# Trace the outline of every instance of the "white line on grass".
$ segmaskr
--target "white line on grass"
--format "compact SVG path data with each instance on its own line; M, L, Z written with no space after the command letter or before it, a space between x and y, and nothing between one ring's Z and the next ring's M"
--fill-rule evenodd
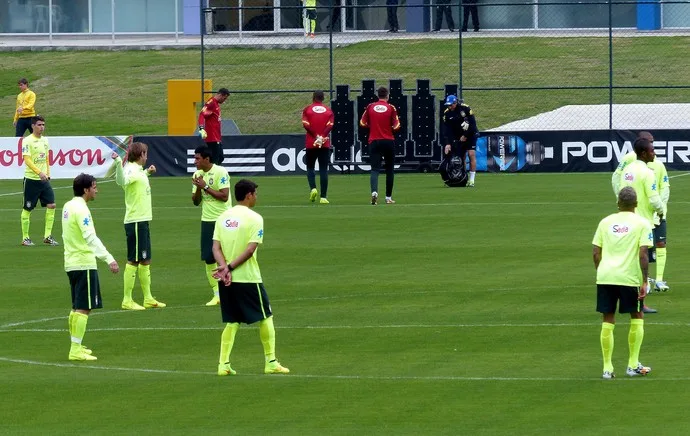
M24 191L17 191L19 192L2 193L1 192L0 197L10 196L17 195L22 195ZM73 185L67 185L69 186L65 186L53 187L53 190L71 189ZM113 182L116 180L101 180L96 183L100 184Z
M403 381L505 381L509 382L536 381L551 381L555 382L568 381L601 381L601 377L488 377L466 376L390 376L334 375L296 374L292 372L290 375L278 376L272 376L271 379L293 379L297 378L306 379L364 380ZM0 357L0 361L18 364L66 368L91 369L105 371L115 371L180 375L192 375L217 376L215 371L190 371L119 367L103 366L91 364L81 364L48 362ZM690 381L689 377L681 377L659 378L654 376L644 377L649 381ZM268 377L264 374L254 374L244 373L233 377ZM634 378L621 378L621 380L634 380ZM607 381L603 383L616 383Z
M686 176L690 175L690 172L687 172L689 173L685 173L676 175L669 176L669 178L673 178Z
M0 325L0 329L6 329L12 327L17 327L26 325L31 324L37 324L45 322L59 320L63 320L67 318L67 315L63 315L61 316L49 317L31 320L27 320L11 323ZM111 314L132 313L132 310L106 310L104 311L94 311L90 313L89 317L97 316L101 316ZM175 309L181 309L199 307L204 307L206 306L189 305L184 306L175 306L166 308L166 310ZM151 309L154 310L162 310L160 309Z
M531 328L552 327L598 327L602 325L597 320L592 322L556 323L474 323L452 324L401 324L379 325L336 325L276 326L275 329L294 330L332 330L365 329L405 329L409 328L418 329L441 328L504 328L509 327L514 328L527 327ZM217 331L221 327L114 327L110 328L90 328L88 332L149 331ZM27 333L47 333L51 332L60 333L68 332L66 328L23 328L21 329L0 329L0 333L10 333L14 332ZM690 323L664 322L645 322L646 326L660 326L689 327ZM244 327L255 329L259 327Z

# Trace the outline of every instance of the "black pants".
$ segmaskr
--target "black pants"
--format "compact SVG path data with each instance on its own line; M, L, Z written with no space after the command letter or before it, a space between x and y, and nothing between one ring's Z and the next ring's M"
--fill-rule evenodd
M306 148L306 156L307 176L310 189L316 189L315 174L315 164L318 159L319 163L320 183L321 190L320 195L321 198L327 198L328 182L328 171L330 160L330 148Z
M385 160L386 182L386 197L391 197L394 183L394 148L395 142L392 140L375 140L370 143L370 157L371 165L370 184L372 192L378 192L378 177L381 166L382 160Z
M206 142L206 144L209 148L211 152L211 162L218 165L222 165L224 158L222 143L220 142Z
M451 7L447 4L451 2L449 0L440 0L437 2L438 6L436 8L436 13L435 30L440 30L442 26L443 16L445 14L447 24L449 29L452 30L455 28L454 21L452 15Z
M471 12L474 30L478 31L480 27L478 15L478 10L476 4L478 0L466 0L463 4L463 23L462 30L466 31L468 27L468 20Z
M31 125L31 117L26 117L22 118L18 118L15 130L15 135L16 137L20 137L24 136L25 131L28 129L30 134L34 132L33 131Z
M397 5L390 5L388 6L387 7L387 11L388 21L390 28L390 30L396 30L396 32L399 28L397 16Z

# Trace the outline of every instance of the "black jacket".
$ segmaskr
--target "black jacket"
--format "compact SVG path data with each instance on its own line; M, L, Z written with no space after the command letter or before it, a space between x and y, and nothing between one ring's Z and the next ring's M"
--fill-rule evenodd
M469 138L473 138L477 136L479 132L477 126L475 117L471 108L464 103L458 103L454 109L447 107L442 116L443 122L443 128L442 137L444 141L443 144L449 144L463 136ZM465 121L467 124L467 130L463 129L462 125Z

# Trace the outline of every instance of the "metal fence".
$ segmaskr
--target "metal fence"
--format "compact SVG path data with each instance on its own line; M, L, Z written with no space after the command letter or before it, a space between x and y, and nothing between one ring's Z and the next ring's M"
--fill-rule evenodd
M578 1L531 1L465 4L440 0L426 5L417 0L398 5L371 4L359 5L344 0L338 5L316 3L315 13L296 5L216 7L201 9L201 78L212 79L214 88L228 87L232 94L224 116L233 118L242 133L287 133L300 131L299 113L311 101L311 91L321 89L333 95L337 85L348 85L353 96L360 92L362 80L373 79L377 85L388 85L391 79L402 79L404 93L416 93L418 79L430 79L431 91L440 101L447 85L458 85L460 94L476 112L480 128L564 129L581 128L593 129L638 128L630 123L671 121L667 113L680 110L690 101L690 79L685 71L690 59L690 1ZM475 6L479 23L471 20ZM468 32L457 31L467 25Z

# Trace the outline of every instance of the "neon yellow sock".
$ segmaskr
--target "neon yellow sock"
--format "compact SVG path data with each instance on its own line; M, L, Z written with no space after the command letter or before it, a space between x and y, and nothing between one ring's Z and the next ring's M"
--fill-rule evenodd
M316 25L316 20L309 20L310 22L310 33L314 34Z
M231 352L233 347L235 336L239 328L239 323L226 323L226 326L221 336L221 343L219 361L221 364L229 362Z
M26 239L30 237L29 235L30 223L30 218L31 212L24 209L22 209L21 216L22 239Z
M269 362L276 359L275 354L275 331L272 316L259 322L260 336L261 341L263 346L266 362Z
M663 277L666 263L667 250L666 246L662 248L656 248L656 281L663 281Z
M77 312L73 312L72 317L72 323L73 329L71 333L71 346L74 351L76 347L80 347L84 337L88 320L88 315L81 313Z
M613 333L615 326L615 324L604 322L603 321L600 336L600 340L603 358L604 367L603 371L613 372L613 368L612 359L614 344L614 337Z
M74 324L75 316L74 317L75 312L71 310L68 319L68 326L70 337L71 339L74 335L75 328Z
M213 277L213 270L218 267L216 262L212 264L206 264L205 267L206 275L209 283L213 291L215 297L219 297L219 289L218 280Z
M55 209L53 208L47 208L46 210L45 225L44 234L44 238L47 238L52 235L52 231L54 223L55 213Z
M639 355L644 335L644 319L631 319L631 322L628 339L629 345L629 358L628 367L635 368L639 361Z
M125 267L124 276L124 296L123 301L128 302L132 301L132 295L133 289L136 279L137 274L138 266L127 263Z
M149 300L153 300L151 292L151 280L150 265L146 265L140 264L138 270L138 274L140 283L143 293L145 301Z

